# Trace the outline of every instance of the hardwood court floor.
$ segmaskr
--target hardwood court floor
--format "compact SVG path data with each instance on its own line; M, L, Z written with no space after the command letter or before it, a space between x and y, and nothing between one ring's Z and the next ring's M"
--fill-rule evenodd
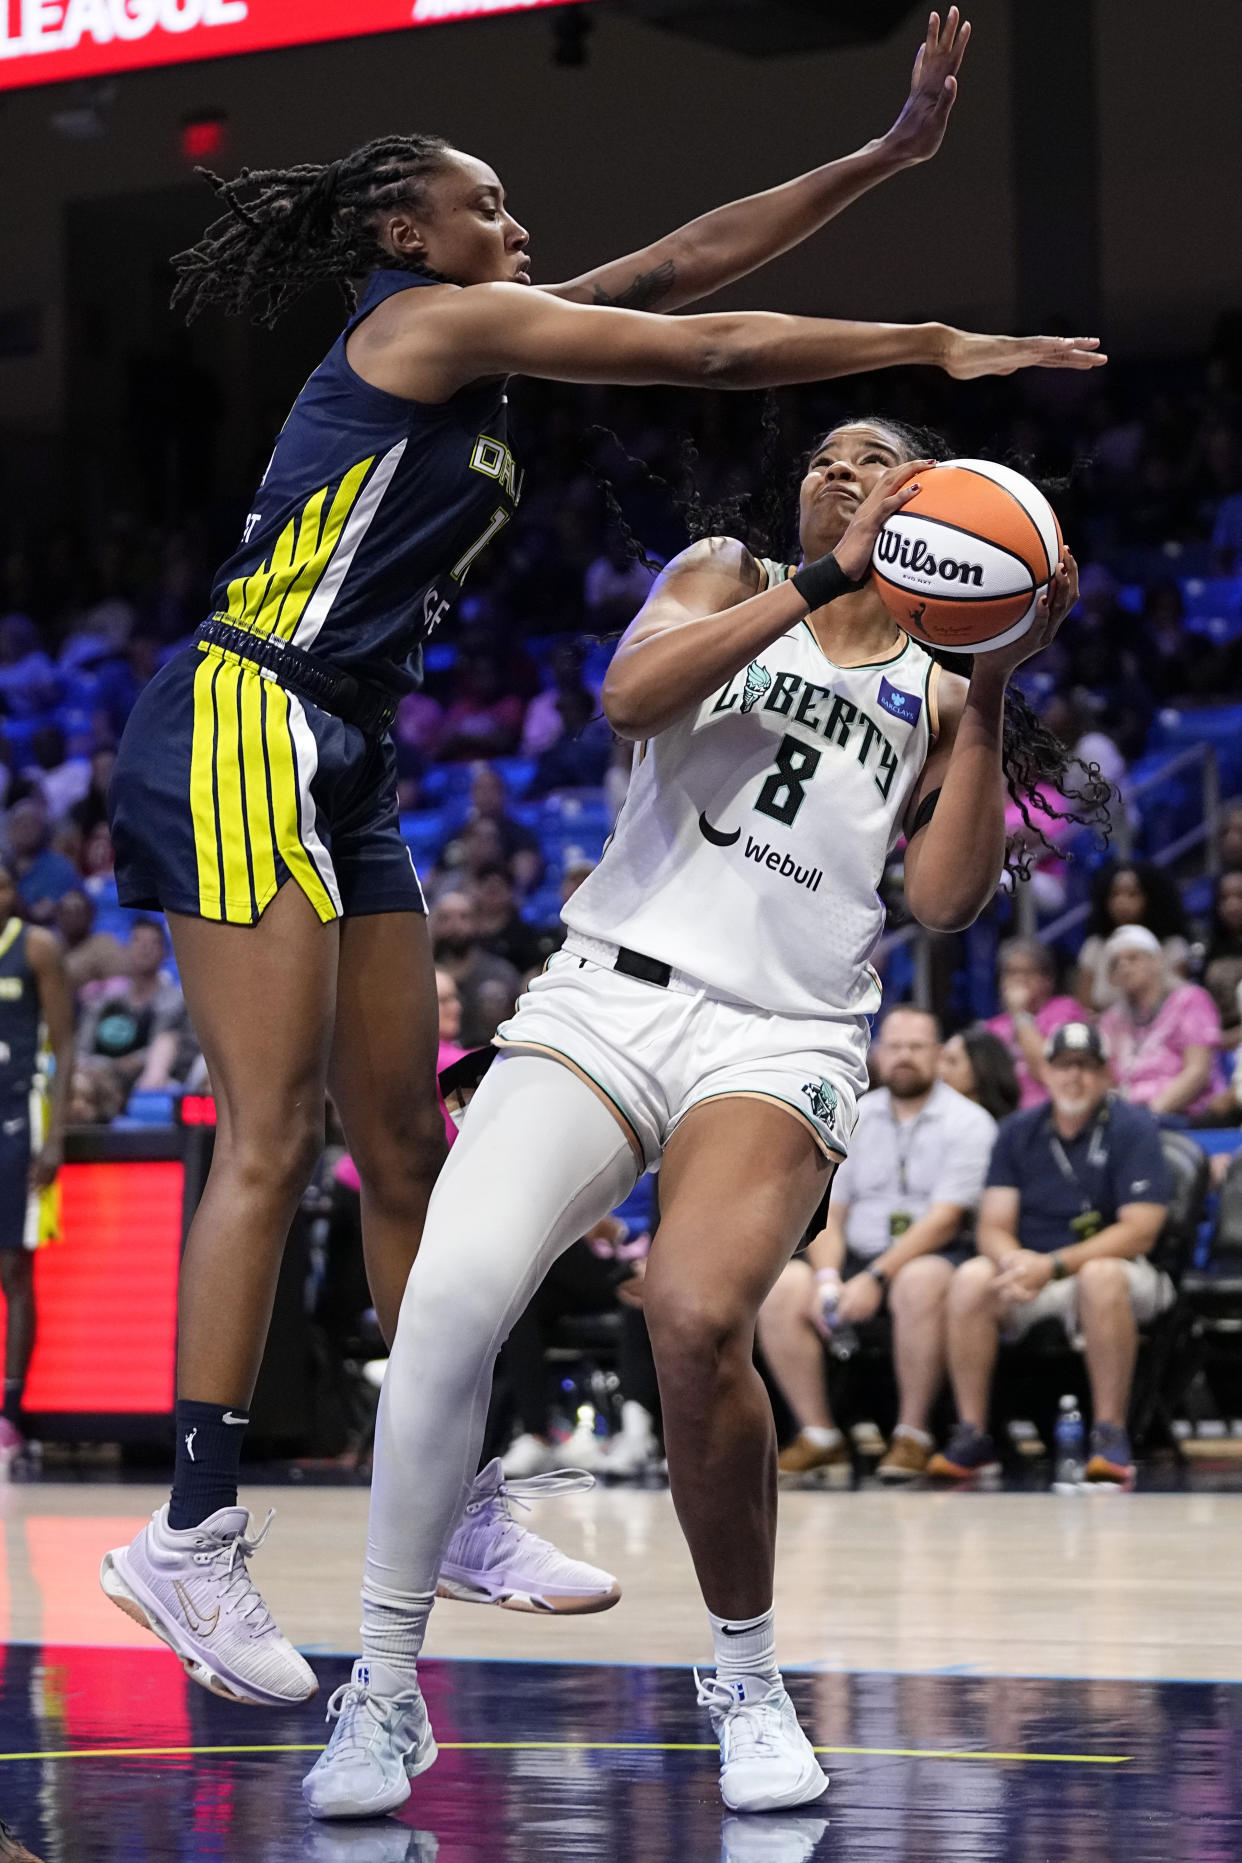
M795 1815L732 1818L718 1801L715 1751L685 1664L709 1656L700 1607L666 1493L613 1489L541 1507L535 1522L569 1547L616 1569L628 1589L621 1606L599 1618L549 1621L447 1603L436 1610L422 1677L442 1754L398 1818L350 1826L315 1826L302 1810L299 1781L324 1739L323 1707L357 1644L357 1572L367 1497L361 1488L291 1487L247 1492L252 1507L280 1509L255 1571L286 1629L309 1651L322 1684L319 1699L289 1712L237 1709L189 1683L174 1660L99 1596L94 1573L100 1551L134 1529L156 1489L44 1483L0 1488L0 1811L42 1863L197 1863L197 1859L329 1863L918 1863L1228 1863L1242 1855L1242 1624L1236 1579L1242 1496L1208 1491L1069 1497L1034 1494L798 1494L783 1496L779 1627L791 1694L833 1780L825 1799Z
M778 1651L783 1662L835 1670L1242 1681L1242 1494L1206 1491L1058 1496L1046 1493L863 1492L782 1494L777 1596ZM617 1572L626 1594L618 1608L597 1617L550 1620L444 1602L434 1612L426 1650L433 1656L652 1663L703 1663L711 1650L690 1564L666 1491L612 1488L539 1505L530 1520L566 1549ZM128 1538L164 1494L152 1486L46 1483L0 1485L0 1641L105 1644L142 1648L150 1641L102 1596L93 1579L103 1550ZM367 1494L363 1487L258 1486L243 1491L259 1522L273 1506L277 1517L252 1569L282 1628L303 1649L356 1651Z

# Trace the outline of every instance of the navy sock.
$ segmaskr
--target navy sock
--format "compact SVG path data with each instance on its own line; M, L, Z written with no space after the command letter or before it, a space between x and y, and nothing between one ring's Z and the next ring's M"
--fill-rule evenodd
M236 1505L241 1447L249 1415L239 1408L179 1399L176 1405L176 1460L168 1523L175 1531L194 1527L220 1509Z
M21 1420L23 1384L22 1379L4 1379L3 1416L16 1426Z

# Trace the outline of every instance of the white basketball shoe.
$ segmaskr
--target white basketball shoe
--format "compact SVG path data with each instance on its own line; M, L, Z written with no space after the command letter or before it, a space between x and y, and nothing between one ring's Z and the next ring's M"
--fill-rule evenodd
M410 1796L410 1781L432 1766L438 1754L419 1686L381 1695L372 1685L376 1666L362 1658L354 1663L350 1681L336 1690L328 1702L328 1719L336 1722L328 1746L302 1782L303 1797L312 1815L320 1819L378 1817L403 1805Z
M249 1536L250 1516L243 1507L222 1508L194 1529L171 1530L165 1503L128 1546L114 1549L104 1556L99 1579L106 1594L130 1617L150 1630L172 1649L193 1681L228 1699L255 1705L284 1706L310 1699L318 1687L314 1672L278 1629L249 1575L247 1560L265 1538L272 1516L257 1535Z
M591 1489L595 1478L580 1470L556 1470L521 1480L505 1481L498 1457L488 1464L475 1479L468 1502L441 1565L437 1596L527 1612L559 1614L600 1612L614 1606L621 1596L620 1585L610 1573L569 1557L519 1524L512 1512L512 1503L528 1508L530 1500Z
M789 1809L813 1802L827 1789L828 1782L800 1725L792 1703L780 1679L761 1692L762 1684L720 1681L716 1676L700 1677L695 1670L699 1704L708 1708L721 1751L720 1784L723 1801L731 1811L771 1811Z

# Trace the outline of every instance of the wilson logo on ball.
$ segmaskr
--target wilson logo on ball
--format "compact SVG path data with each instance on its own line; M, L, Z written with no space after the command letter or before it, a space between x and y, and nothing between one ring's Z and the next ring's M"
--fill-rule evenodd
M1037 615L1040 601L1061 554L1061 534L1053 511L1037 488L1016 471L990 461L962 459L941 464L921 475L919 491L887 522L877 538L871 563L875 587L897 623L929 643L957 651L979 651L1003 647L1028 632Z
M898 564L910 574L937 577L947 582L958 581L982 588L984 573L983 563L962 562L946 556L937 559L926 546L922 538L902 536L893 528L887 527L880 533L875 552L876 561Z

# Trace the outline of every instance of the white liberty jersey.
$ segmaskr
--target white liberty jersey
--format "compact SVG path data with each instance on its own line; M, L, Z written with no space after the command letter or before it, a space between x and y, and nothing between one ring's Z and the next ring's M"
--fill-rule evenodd
M934 741L937 667L913 638L882 663L844 668L828 660L804 620L781 637L696 710L639 748L625 804L599 866L573 895L562 915L572 930L638 951L688 974L714 994L784 1015L866 1015L879 1008L881 986L869 960L884 926L878 888L886 858L902 832L903 813ZM788 566L762 562L768 582L786 578Z

